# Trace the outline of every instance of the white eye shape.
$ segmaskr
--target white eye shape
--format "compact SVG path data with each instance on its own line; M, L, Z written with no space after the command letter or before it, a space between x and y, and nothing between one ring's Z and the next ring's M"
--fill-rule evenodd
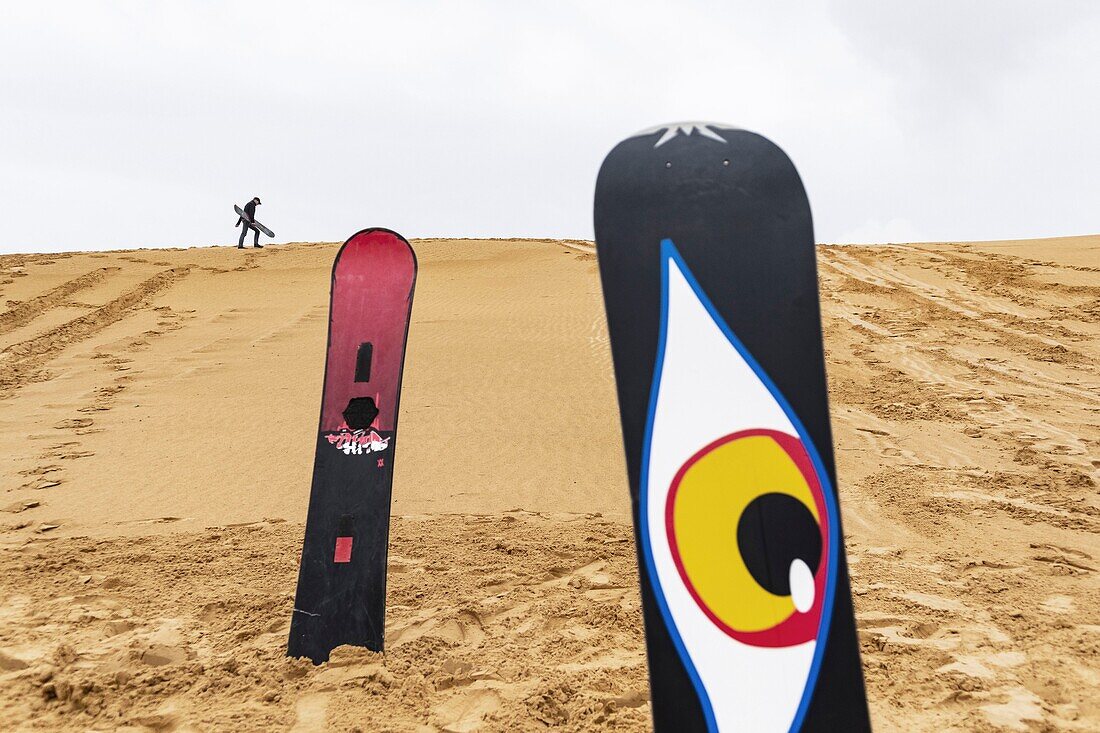
M824 614L835 578L837 540L833 540L835 508L823 497L819 505L823 532L828 534L817 573L801 558L792 559L787 569L790 592L786 617L812 624L809 634L796 640L776 639L766 627L761 640L729 631L686 582L685 567L677 553L673 507L676 497L674 491L691 460L712 444L737 433L758 431L779 434L811 451L809 440L777 390L718 315L670 240L662 244L662 322L643 454L640 490L642 547L646 571L657 597L662 617L694 686L712 730L786 731L798 723L811 696L826 637L828 614ZM819 464L809 460L819 497L831 496L828 480ZM734 471L752 470L738 464Z

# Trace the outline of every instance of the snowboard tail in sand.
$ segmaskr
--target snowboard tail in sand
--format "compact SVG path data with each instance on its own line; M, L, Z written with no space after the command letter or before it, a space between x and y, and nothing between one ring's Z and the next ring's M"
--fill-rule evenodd
M327 660L332 649L344 643L379 651L383 649L387 558L392 481L402 369L417 266L414 252L404 238L387 229L365 229L349 239L338 253L333 267L328 347L313 479L287 655L308 658L318 664Z
M647 130L620 143L605 160L596 183L595 213L597 251L611 341L637 539L654 721L657 731L869 730L840 523L827 401L812 225L807 198L795 168L779 148L758 134L714 124L686 123Z

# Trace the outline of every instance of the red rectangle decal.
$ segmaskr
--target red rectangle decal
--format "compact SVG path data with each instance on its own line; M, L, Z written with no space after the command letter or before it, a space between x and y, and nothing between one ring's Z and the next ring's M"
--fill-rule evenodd
M353 537L337 537L336 542L334 560L335 563L346 563L350 562L352 550Z

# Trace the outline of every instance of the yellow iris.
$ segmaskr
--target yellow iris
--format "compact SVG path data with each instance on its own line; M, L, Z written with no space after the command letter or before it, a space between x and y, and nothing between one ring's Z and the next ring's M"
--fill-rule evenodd
M697 596L712 614L733 630L748 633L769 629L791 616L795 609L791 596L776 595L761 587L752 576L739 551L737 540L737 527L744 509L756 498L765 493L786 493L803 503L819 524L821 520L810 488L795 462L775 440L765 435L750 435L719 445L693 463L684 474L677 489L672 508L672 529L682 568Z

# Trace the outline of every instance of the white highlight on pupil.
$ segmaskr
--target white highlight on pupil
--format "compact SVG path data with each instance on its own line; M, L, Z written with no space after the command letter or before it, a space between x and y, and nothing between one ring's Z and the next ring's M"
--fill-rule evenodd
M789 584L793 603L797 611L801 613L807 613L812 609L815 598L815 588L813 572L803 560L796 558L791 562L789 570Z

